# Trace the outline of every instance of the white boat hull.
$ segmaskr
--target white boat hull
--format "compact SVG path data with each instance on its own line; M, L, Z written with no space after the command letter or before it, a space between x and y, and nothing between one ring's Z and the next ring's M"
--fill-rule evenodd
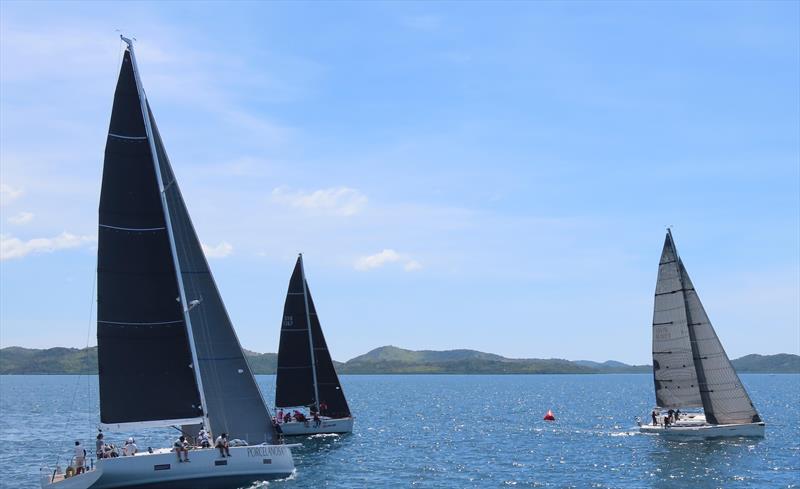
M765 433L765 423L733 424L720 425L702 424L682 424L672 425L666 428L662 425L640 425L640 432L656 434L671 437L696 438L737 437L764 437Z
M168 489L229 489L248 486L256 482L286 478L294 472L294 466L291 451L288 447L280 445L255 445L257 446L230 447L231 457L221 457L218 449L196 449L189 452L189 462L179 462L176 453L165 449L152 454L143 453L132 456L97 460L96 470L56 482L43 481L42 488L47 489L104 489L127 488Z
M299 436L319 434L343 434L352 432L354 419L352 417L335 419L329 418L322 418L319 426L312 420L305 422L292 421L288 423L283 423L279 424L284 436Z

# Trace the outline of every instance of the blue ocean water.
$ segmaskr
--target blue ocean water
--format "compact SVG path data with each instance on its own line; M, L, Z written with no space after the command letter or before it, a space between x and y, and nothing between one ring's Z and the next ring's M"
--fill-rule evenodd
M330 487L345 488L382 487L454 488L531 487L560 488L800 488L800 375L742 375L742 379L767 424L767 437L761 441L740 439L678 442L636 432L634 417L647 415L653 401L652 376L640 375L379 376L344 376L341 381L357 419L353 435L300 438L303 448L293 450L298 473L289 480L269 483L270 488L292 489ZM0 386L0 487L37 488L39 466L54 463L57 455L67 456L76 437L92 447L97 415L97 377L68 376L2 376ZM140 446L167 446L178 432L157 429L148 433L112 434L109 440L121 442L131 434ZM258 376L267 400L274 395L274 376ZM555 423L544 422L541 417L551 408L558 419Z

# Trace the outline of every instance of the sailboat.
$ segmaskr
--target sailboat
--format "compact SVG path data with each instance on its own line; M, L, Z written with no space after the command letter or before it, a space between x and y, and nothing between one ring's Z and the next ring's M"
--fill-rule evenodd
M276 418L285 436L330 433L351 433L353 428L353 419L325 340L304 272L303 257L300 253L290 280L286 297L282 323L277 367L275 404L279 410ZM303 414L306 418L286 420L280 415L285 408L290 416L293 409ZM308 415L303 411L308 408Z
M87 472L69 477L50 469L42 475L42 487L71 489L150 488L229 488L290 476L295 469L290 447L280 444L269 411L246 360L211 273L172 170L142 85L131 40L121 37L127 44L121 64L107 137L99 211L97 282L97 329L99 376L100 426L106 432L138 430L173 426L193 436L203 427L215 436L226 432L231 443L230 457L223 457L216 448L192 448L190 463L182 463L169 447L121 457L98 459Z
M668 228L660 260L655 296L653 322L653 371L657 407L651 413L652 423L640 423L640 432L685 437L764 437L765 426L729 359L707 315L696 290L677 251L670 228ZM663 416L662 410L672 410L673 416Z

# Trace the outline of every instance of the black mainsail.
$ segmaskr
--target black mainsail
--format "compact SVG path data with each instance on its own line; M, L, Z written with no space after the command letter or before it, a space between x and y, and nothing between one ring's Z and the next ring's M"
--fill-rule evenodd
M281 407L309 406L317 409L322 402L327 406L327 410L323 410L322 414L334 418L348 418L351 414L323 334L320 323L305 276L302 255L298 258L290 280L285 303L280 340L276 381L276 406Z
M125 420L116 414L119 410L134 411L131 417L161 425L206 423L213 433L227 432L230 438L241 438L253 443L274 442L275 436L270 414L246 360L215 283L182 197L138 74L130 42L120 73L106 153L100 215L98 306L98 336L101 388L101 417L104 423L118 424ZM189 405L189 414L177 416L160 414L171 407L173 401L178 406ZM152 414L143 415L142 402L155 406Z
M713 424L741 424L762 422L729 359L703 307L696 290L677 251L670 230L668 230L660 265L657 285L653 329L653 350L654 372L657 404L661 407L687 407L702 406L708 423Z
M186 419L197 419L203 416L199 391L192 368L193 363L164 213L130 53L125 50L115 95L106 149L99 212L98 247L98 303L97 324L101 419L104 424L151 422L179 423Z

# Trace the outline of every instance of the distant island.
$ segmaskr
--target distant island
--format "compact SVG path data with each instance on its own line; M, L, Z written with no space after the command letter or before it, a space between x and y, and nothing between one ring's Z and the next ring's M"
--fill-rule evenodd
M390 346L384 346L344 362L335 362L339 374L590 374L613 373L651 373L651 365L630 365L615 361L597 362L581 360L575 361L560 359L513 359L494 354L465 349L441 351L422 350L416 351ZM97 347L84 349L66 348L32 349L17 347L0 348L0 375L45 374L97 374ZM763 355L751 354L731 361L739 373L800 373L800 356L792 354ZM275 374L277 361L277 353L260 353L244 350L255 374Z

